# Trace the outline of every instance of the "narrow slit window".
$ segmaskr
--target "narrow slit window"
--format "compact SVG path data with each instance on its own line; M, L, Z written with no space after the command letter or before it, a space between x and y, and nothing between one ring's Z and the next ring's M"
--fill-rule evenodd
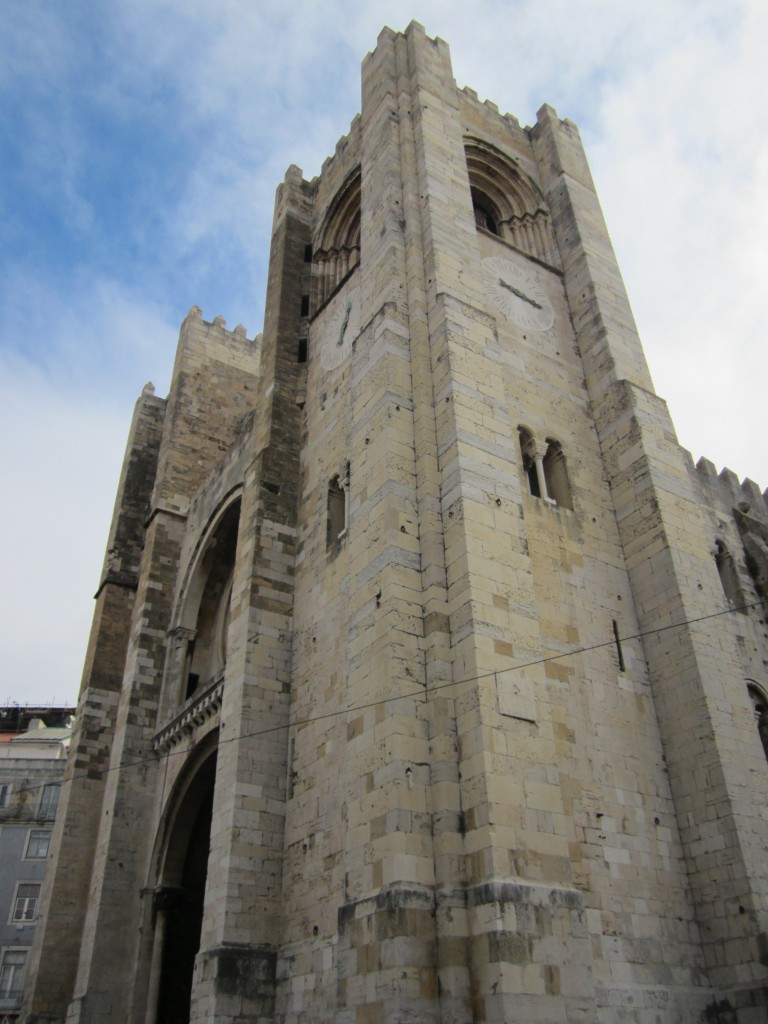
M527 481L529 493L534 497L541 497L541 490L535 457L535 442L530 432L523 426L518 429L523 468Z
M342 537L345 529L345 495L338 475L331 480L328 488L327 505L327 549L331 551Z

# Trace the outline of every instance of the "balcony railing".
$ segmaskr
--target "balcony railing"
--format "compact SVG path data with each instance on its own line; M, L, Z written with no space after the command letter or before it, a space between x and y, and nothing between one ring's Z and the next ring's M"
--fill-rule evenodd
M218 713L222 700L224 681L224 669L205 686L193 694L178 710L171 719L155 735L153 744L156 751L164 753L184 737L193 734L199 726Z

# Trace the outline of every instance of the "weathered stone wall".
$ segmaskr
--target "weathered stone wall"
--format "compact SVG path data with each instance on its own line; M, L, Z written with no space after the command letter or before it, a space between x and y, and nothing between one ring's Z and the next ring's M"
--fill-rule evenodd
M414 23L402 34L385 29L363 65L362 112L312 183L292 166L276 195L264 333L255 343L192 310L184 324L169 399L142 398L121 488L89 658L108 681L85 691L49 911L38 930L41 959L28 1021L153 1021L164 968L164 922L178 885L197 777L217 757L200 945L191 982L191 1020L387 1022L680 1021L762 1020L766 987L768 773L754 703L765 689L764 605L768 604L768 512L756 487L690 462L652 385L576 127L545 106L531 129L454 83L447 46ZM190 673L203 597L217 579L206 622L218 619L219 669L203 680ZM67 913L72 913L80 949L59 950ZM231 561L230 591L215 574L217 544ZM108 964L134 964L116 983Z

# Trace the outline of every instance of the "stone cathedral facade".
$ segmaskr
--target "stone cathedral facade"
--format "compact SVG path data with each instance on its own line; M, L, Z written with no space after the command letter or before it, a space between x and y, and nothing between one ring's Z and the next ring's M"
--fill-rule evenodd
M454 83L447 46L413 23L404 34L385 30L363 64L361 113L312 182L292 166L277 191L263 334L252 339L193 308L183 323L169 397L145 389L136 406L108 544L42 911L37 923L22 1019L31 1024L295 1024L764 1022L768 1003L768 641L768 509L758 488L680 449L664 401L655 394L576 127L545 105L529 128Z

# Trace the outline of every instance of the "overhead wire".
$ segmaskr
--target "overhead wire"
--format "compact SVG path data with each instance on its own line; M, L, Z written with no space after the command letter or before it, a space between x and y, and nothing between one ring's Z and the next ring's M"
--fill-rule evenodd
M616 639L614 635L608 640L586 646L580 647L515 664L509 667L428 686L422 686L414 690L351 706L337 709L230 737L220 737L218 746L249 739L254 739L287 729L303 727L333 718L365 711L399 700L415 698L427 698L443 690L485 680L503 674L520 671L551 662L588 653L616 645ZM652 635L691 626L726 615L743 612L759 606L761 602L757 601L748 604L669 624L621 637L622 642L641 640ZM169 750L162 754L155 752L149 757L123 762L100 769L91 768L64 781L70 783L86 778L102 777L114 771L122 771L157 763L160 759L189 754L189 750L185 748L178 750ZM24 787L27 793L51 784L49 780L37 786Z

